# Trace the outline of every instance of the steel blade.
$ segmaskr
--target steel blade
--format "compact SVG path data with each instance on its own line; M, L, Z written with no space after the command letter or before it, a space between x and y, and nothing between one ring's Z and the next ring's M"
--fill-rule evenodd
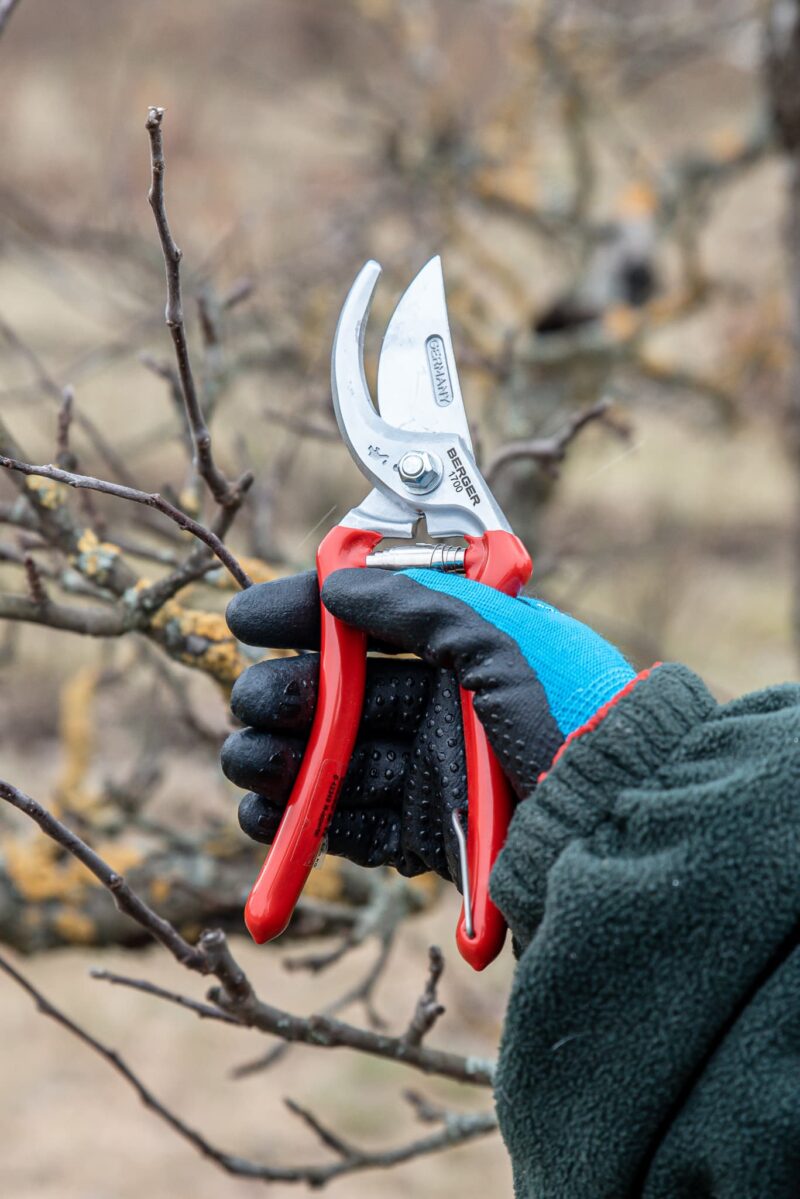
M430 536L480 535L490 529L508 529L507 521L474 463L459 393L455 393L445 406L456 411L463 424L459 430L450 418L433 430L429 424L406 427L384 420L372 403L364 372L363 355L365 326L380 267L370 260L359 272L343 304L334 338L331 366L332 399L342 437L362 472L377 490L360 508L352 510L342 523L356 527L372 527L408 538L420 516L425 516ZM420 491L402 472L402 463L411 456L418 458L423 450L432 458L441 475L433 487ZM427 335L449 341L440 266L434 259L440 297L436 332ZM409 415L420 420L421 402ZM427 400L428 412L436 408L435 400Z
M379 358L377 381L378 409L383 420L400 429L442 432L460 437L472 453L471 438L461 393L449 327L441 259L436 255L421 270L402 296L389 322Z

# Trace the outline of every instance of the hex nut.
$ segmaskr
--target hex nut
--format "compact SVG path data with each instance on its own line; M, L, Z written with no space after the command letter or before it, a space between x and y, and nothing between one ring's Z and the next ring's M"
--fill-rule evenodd
M403 483L412 491L420 494L430 491L440 482L443 472L441 461L436 455L426 451L408 451L400 460L398 464L398 472Z

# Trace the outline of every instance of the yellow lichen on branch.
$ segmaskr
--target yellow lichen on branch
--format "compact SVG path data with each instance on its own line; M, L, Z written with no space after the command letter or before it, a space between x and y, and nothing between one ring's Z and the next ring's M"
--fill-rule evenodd
M642 327L643 323L642 315L631 306L623 304L616 304L608 308L603 315L602 323L607 336L614 342L628 342Z
M194 517L200 516L201 506L198 494L196 488L190 487L185 487L180 492L178 498L178 504L183 511ZM190 538L192 534L186 533L186 537Z
M223 615L186 607L176 600L166 602L153 619L151 627L161 630L169 648L171 639L175 646L175 656L188 665L204 670L228 689L247 665L235 639L229 630Z
M171 655L188 665L206 672L218 681L227 692L241 673L250 664L241 652L239 644L228 628L224 615L185 606L177 599L172 599L163 605L153 617L150 627L160 632ZM292 656L294 651L284 650L265 652L265 658Z
M93 921L87 914L76 907L67 904L56 915L54 921L55 926L66 941L72 944L92 944L95 937L95 925Z
M25 486L33 492L39 505L51 511L55 510L65 502L68 489L65 484L37 475L30 475L25 480Z
M238 560L241 566L250 577L254 583L270 582L281 576L285 572L277 569L262 559L254 557L239 556ZM213 577L214 585L225 590L237 590L237 584L226 570L219 570Z
M86 789L85 780L90 767L94 741L94 720L92 707L98 680L98 671L92 667L85 667L74 674L62 687L60 698L59 728L63 759L60 775L56 787L56 796L60 804L68 810L86 812L96 805L98 797Z
M150 897L155 904L160 905L164 903L169 897L172 885L168 879L164 878L155 878L149 885L149 891Z
M58 849L54 843L36 838L17 838L5 837L3 847L3 855L6 873L16 889L24 899L35 902L53 899L62 899L74 893L78 872L75 868L76 863L72 858L61 864L57 863Z
M3 845L3 856L6 873L21 897L31 902L57 900L78 906L87 889L102 886L97 878L77 859L70 857L60 860L60 849L54 842L35 837L5 837ZM122 875L143 861L142 851L133 846L112 842L98 845L97 850L110 866Z
M81 535L77 543L77 551L73 558L77 567L85 577L101 584L106 580L120 555L119 547L110 542L101 542L91 528L86 528Z
M319 867L311 871L303 889L304 898L327 902L340 902L346 900L348 880L347 867L344 859L329 854L323 860ZM420 910L427 910L434 904L441 894L444 885L440 877L431 871L406 880L407 885L417 894Z

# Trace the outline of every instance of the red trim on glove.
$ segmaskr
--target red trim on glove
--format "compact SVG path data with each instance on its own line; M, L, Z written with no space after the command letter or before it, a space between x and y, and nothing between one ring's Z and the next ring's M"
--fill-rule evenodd
M549 769L553 768L571 743L578 738L596 729L605 718L618 701L630 693L640 682L649 677L654 670L663 663L657 661L653 666L642 671L632 679L617 693L599 709L590 719L577 729L572 731L561 745L554 758ZM549 770L542 772L537 781L540 783L548 776Z

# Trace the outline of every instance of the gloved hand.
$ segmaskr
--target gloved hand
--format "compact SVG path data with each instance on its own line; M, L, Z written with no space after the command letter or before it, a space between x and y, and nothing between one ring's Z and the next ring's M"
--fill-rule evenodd
M398 574L378 569L346 569L331 575L323 590L323 602L335 616L369 633L371 648L416 654L422 660L369 658L364 709L356 746L328 832L328 851L369 867L388 863L408 877L429 869L457 882L458 854L450 813L468 806L459 685L475 692L474 707L518 798L528 796L568 735L583 725L635 676L621 653L586 626L537 599L513 599L461 576L416 569ZM231 703L234 715L247 727L230 735L222 749L222 767L229 780L250 791L238 808L241 827L250 837L268 844L273 838L299 766L313 716L318 674L316 654L254 664L235 682ZM319 646L319 593L314 572L255 586L235 596L228 608L227 619L233 634L246 644L309 650Z

